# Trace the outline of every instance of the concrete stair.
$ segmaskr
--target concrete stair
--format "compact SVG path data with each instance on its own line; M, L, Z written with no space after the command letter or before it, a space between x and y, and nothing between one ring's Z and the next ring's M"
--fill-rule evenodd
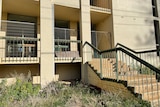
M118 64L118 79L123 82L127 83L127 87L132 87L134 92L135 93L141 95L143 100L149 101L151 103L152 107L159 107L160 105L160 82L157 81L156 76L157 75L145 74L138 73L138 71L130 69L130 67L126 64L122 62L119 61ZM116 76L117 73L115 71L115 59L111 58L112 59L106 58L104 59L102 59L102 74L103 78L113 79L113 80L117 79ZM91 67L98 73L100 73L100 60L95 58L95 59L91 60L93 61L88 62ZM120 70L121 69L123 70Z

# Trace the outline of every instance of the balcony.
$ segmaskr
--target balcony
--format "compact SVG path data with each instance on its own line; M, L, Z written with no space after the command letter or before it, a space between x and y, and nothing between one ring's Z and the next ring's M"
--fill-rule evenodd
M91 41L92 45L94 45L97 49L101 50L105 50L110 49L113 47L113 40L112 36L110 32L102 31L91 31Z
M39 58L38 43L40 40L35 37L35 27L34 23L23 22L9 21L1 21L1 25L0 40L0 64L18 64L35 63L39 63Z
M81 62L82 58L80 56L80 47L81 41L79 40L77 40L77 36L78 34L77 30L64 28L55 28L55 41L54 39L55 43L55 62L58 63L70 63Z
M54 0L54 2L53 0L54 4L61 6L75 8L80 8L80 4L79 0L66 0L68 1L64 0Z
M104 12L106 13L111 14L111 1L109 0L90 0L91 10L92 11L101 12L105 13Z

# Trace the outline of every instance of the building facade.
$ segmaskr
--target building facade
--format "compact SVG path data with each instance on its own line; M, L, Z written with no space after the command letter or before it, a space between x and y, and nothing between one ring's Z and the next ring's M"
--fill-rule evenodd
M87 74L84 72L87 70L86 66L86 62L91 60L91 54L88 49L84 45L86 41L90 43L96 47L100 50L106 50L115 47L116 43L121 43L133 49L137 50L159 48L160 39L159 30L159 17L158 12L160 12L160 0L147 0L143 1L135 0L122 0L124 1L116 0L13 0L15 1L7 0L0 0L0 13L1 25L0 38L0 78L13 77L9 74L15 73L14 72L27 74L30 71L33 78L33 82L38 84L39 83L44 86L52 81L82 79L82 81L87 81L86 78Z

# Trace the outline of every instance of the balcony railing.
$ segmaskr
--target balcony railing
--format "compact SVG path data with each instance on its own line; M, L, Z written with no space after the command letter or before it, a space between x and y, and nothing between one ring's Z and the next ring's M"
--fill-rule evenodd
M111 1L109 0L90 0L91 9L94 9L102 11L106 11L111 12Z
M100 31L91 31L91 41L92 45L94 45L97 49L104 50L112 48L112 37L110 32Z
M54 39L55 43L55 61L58 62L75 62L79 61L77 62L81 61L80 54L80 47L81 41L79 40L77 40L77 35L78 35L77 31L73 29L59 28L55 28L55 41Z
M35 37L36 33L35 24L33 23L24 22L10 21L1 21L1 25L0 40L0 62L3 63L23 63L31 62L35 63L35 62L39 61L38 54L38 41L41 41Z
M55 61L60 62L69 62L67 61L72 62L80 62L81 60L80 53L79 49L80 51L80 47L81 41L79 40L69 40L55 39L55 44L58 44L56 45L55 46Z
M37 44L39 40L35 38L21 37L11 37L5 36L7 37L0 37L0 55L2 64L4 62L24 62L22 61L27 62L34 62L39 60L38 57Z

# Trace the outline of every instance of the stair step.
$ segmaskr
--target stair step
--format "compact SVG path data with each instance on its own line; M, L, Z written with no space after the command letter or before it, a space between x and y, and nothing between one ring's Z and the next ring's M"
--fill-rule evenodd
M132 68L125 63L121 61L118 61L118 68L117 68L119 72L118 73L118 79L124 81L126 81L128 86L134 87L134 92L142 95L142 99L148 101L150 101L152 105L152 107L160 107L160 84L158 81L157 83L156 77L155 75L143 74L138 74L140 73L136 70L130 69ZM102 75L104 78L117 79L116 72L116 59L114 58L103 58L101 68L102 66L102 71L101 71L103 75ZM93 60L88 63L91 65L99 74L100 72L100 59L98 58L94 58Z
M127 76L137 75L138 73L139 72L135 70L133 71L119 71L119 75L129 75Z
M138 74L136 75L119 75L119 79L122 80L127 80L125 81L129 80L128 81L132 80L141 79L151 78L155 78L155 75L151 75L143 74Z
M140 79L142 78L139 79L137 78L133 80L129 80L127 83L128 86L143 85L146 84L152 84L150 83L154 84L152 83L157 83L157 82L156 78L146 78L148 79L144 78Z
M149 84L137 85L134 86L134 91L137 93L142 93L154 91L160 90L160 83L156 82L156 83Z
M142 94L142 98L143 100L152 101L159 98L160 96L160 90L156 91L148 92Z
M160 98L156 98L152 99L152 101L150 101L152 106L153 107L160 107Z

